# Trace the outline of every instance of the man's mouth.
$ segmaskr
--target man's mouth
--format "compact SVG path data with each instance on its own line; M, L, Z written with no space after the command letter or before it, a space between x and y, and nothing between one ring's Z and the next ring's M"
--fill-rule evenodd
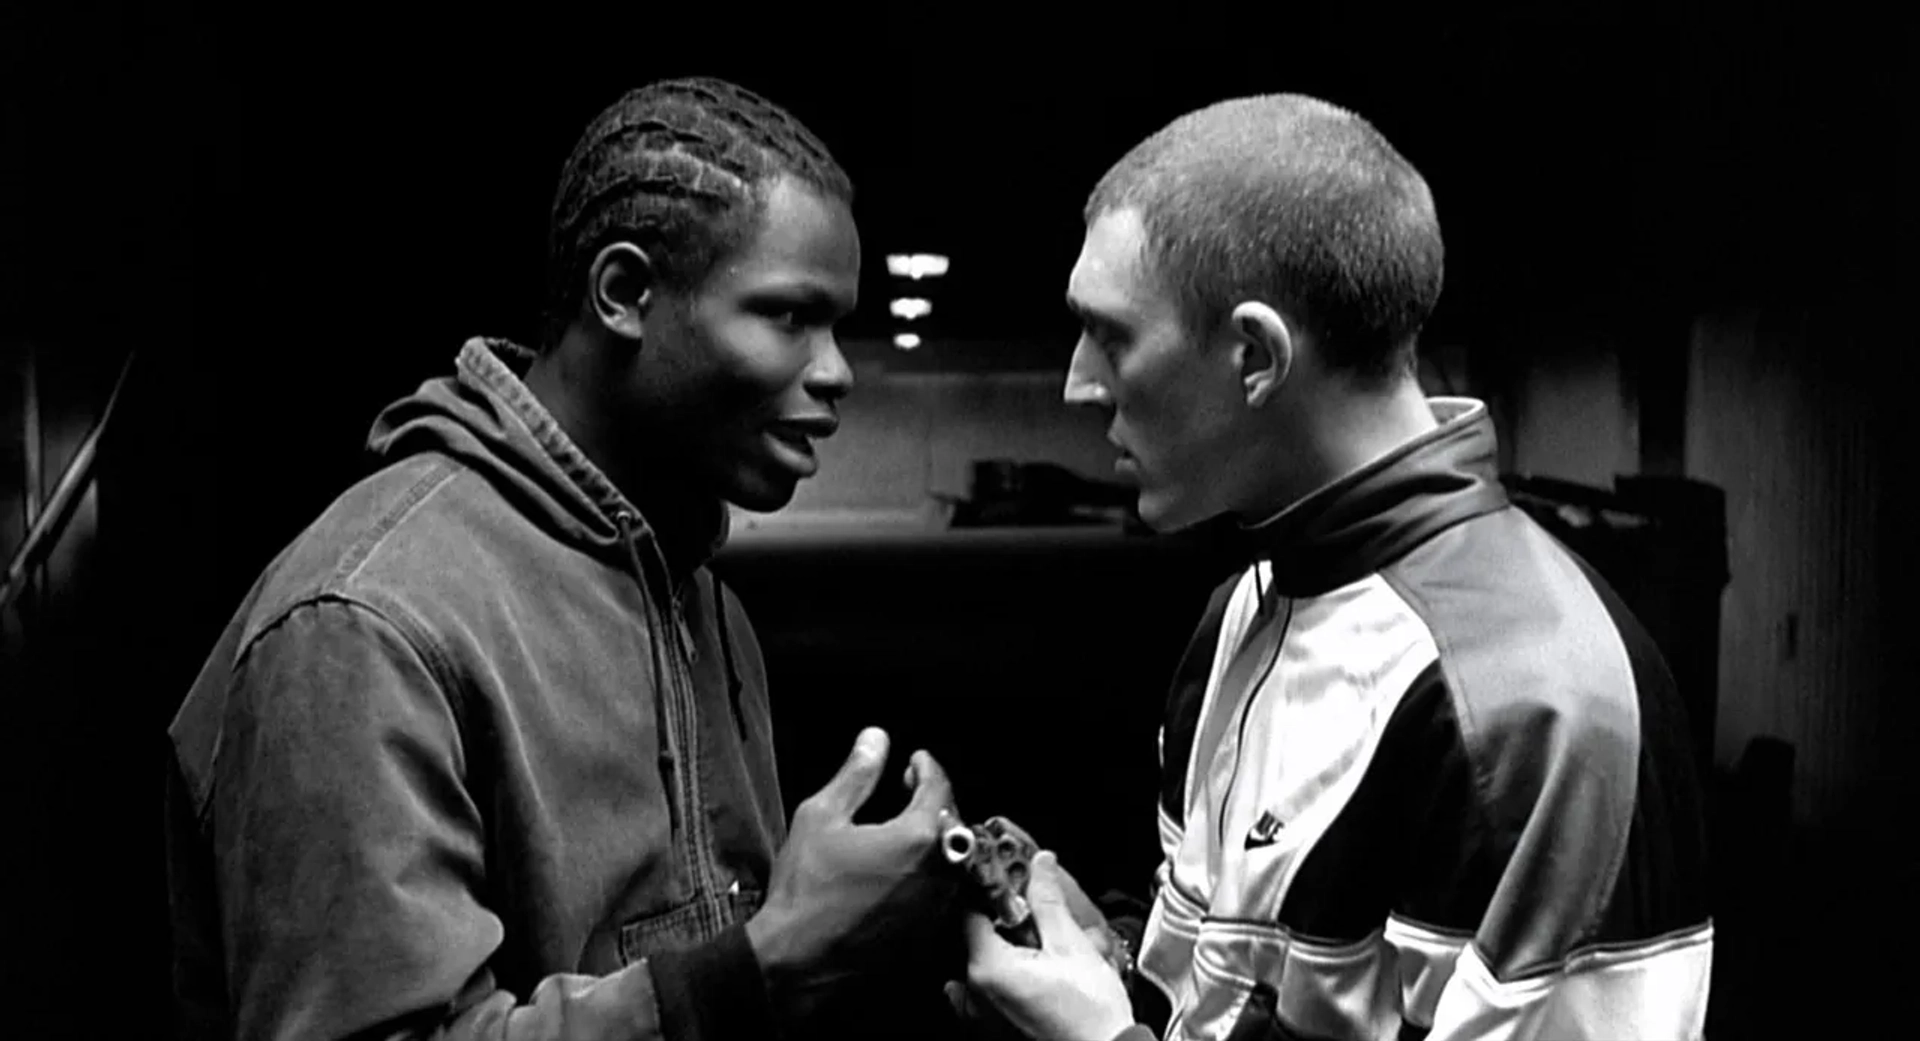
M775 427L769 430L770 435L782 444L804 454L812 455L813 451L813 445L811 439L804 434L794 430Z
M832 435L838 428L838 419L830 415L823 415L784 420L769 424L766 429L768 439L794 457L789 462L805 474L810 474L816 463L814 440Z
M799 450L811 452L813 440L833 436L839 424L836 416L823 415L783 420L770 424L768 430L771 435Z

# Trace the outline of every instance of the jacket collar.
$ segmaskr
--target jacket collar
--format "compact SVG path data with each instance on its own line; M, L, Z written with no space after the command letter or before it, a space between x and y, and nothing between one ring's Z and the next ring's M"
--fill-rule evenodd
M1272 562L1276 590L1287 596L1318 596L1376 572L1448 527L1506 507L1509 499L1498 479L1495 431L1486 404L1472 398L1429 398L1439 426L1325 486L1265 521L1241 526L1234 539L1254 557Z
M625 555L651 550L670 576L669 588L675 588L723 547L730 534L730 518L724 502L674 503L656 495L643 509L589 459L522 379L535 356L532 350L503 339L477 337L465 342L456 359L456 380L472 393L498 401L526 432L539 456L562 478L567 489L553 488L555 498L575 500L570 511L594 531L593 542L618 541ZM661 536L663 517L652 515L668 509L685 511L686 516L671 517L673 531L689 531L692 537L672 541Z

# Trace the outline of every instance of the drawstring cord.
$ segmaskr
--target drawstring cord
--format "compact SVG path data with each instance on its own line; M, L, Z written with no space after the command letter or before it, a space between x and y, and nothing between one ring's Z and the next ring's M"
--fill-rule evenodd
M720 580L716 577L713 581L714 591L714 610L725 664L730 704L740 738L743 744L749 740L740 699L743 685L736 668L726 616L724 592Z

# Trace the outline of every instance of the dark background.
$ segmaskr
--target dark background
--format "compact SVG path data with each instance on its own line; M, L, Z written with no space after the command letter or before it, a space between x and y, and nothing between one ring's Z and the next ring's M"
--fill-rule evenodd
M856 15L711 9L714 16L544 4L523 15L237 14L184 3L12 5L0 19L0 350L7 354L4 552L22 536L20 405L30 385L50 444L41 483L50 489L131 350L139 356L102 451L88 529L55 557L47 583L2 622L8 862L5 1036L151 1036L167 996L158 758L165 726L226 619L264 563L365 467L358 448L378 407L447 368L467 335L532 336L538 318L546 213L560 164L585 121L626 88L663 75L717 74L773 96L823 137L855 178L868 263L854 335L886 333L885 252L935 250L957 258L937 311L945 333L1059 346L1009 348L1006 368L1062 367L1073 329L1059 302L1079 242L1084 194L1125 149L1181 112L1233 94L1283 89L1315 94L1365 113L1430 179L1448 238L1448 286L1430 336L1469 343L1519 309L1646 331L1633 364L1670 368L1685 316L1722 303L1798 301L1858 334L1795 361L1797 375L1848 389L1839 401L1886 418L1868 449L1898 471L1896 404L1911 370L1905 259L1911 224L1907 53L1892 21L1829 4L1796 12L1720 5L1573 5L1476 13L1229 16L1197 8L1043 12L1041 7ZM1782 988L1716 987L1716 1006L1745 1010L1723 1033L1764 1023L1826 1028L1904 1003L1862 982L1889 980L1894 903L1809 904L1806 886L1890 896L1911 865L1881 859L1781 883L1768 910L1808 925L1769 948ZM1133 639L1125 664L1151 705L1185 634L1160 623L1199 610L1177 598L1063 628L1061 647ZM1151 785L1134 748L1076 750L1116 792ZM1052 678L1070 667L1037 641L977 652ZM1905 744L1911 683L1881 675L1887 748ZM849 668L856 690L776 689L776 700L888 699L878 677ZM1909 551L1889 520L1867 585L1908 574ZM840 748L853 735L810 731L797 708L782 743ZM1845 827L1888 823L1903 803L1890 793ZM1898 600L1886 593L1879 648L1891 658ZM1895 499L1879 487L1850 490L1889 518ZM794 798L818 781L810 765L788 780ZM1034 784L1070 783L1056 762ZM1075 605L1045 601L1067 625Z

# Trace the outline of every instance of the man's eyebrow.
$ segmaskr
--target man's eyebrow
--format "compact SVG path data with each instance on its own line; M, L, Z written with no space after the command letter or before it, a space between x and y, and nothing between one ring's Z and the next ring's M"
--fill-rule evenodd
M1073 294L1068 294L1068 310L1084 321L1096 321L1096 323L1114 323L1114 317L1097 309L1089 303L1082 303L1077 300L1073 300Z
M1126 326L1125 316L1103 311L1076 299L1070 293L1066 298L1066 307L1086 324L1113 329L1120 329Z
M796 305L804 309L847 311L852 309L852 301L816 283L801 280L768 283L750 290L747 295L752 299Z

